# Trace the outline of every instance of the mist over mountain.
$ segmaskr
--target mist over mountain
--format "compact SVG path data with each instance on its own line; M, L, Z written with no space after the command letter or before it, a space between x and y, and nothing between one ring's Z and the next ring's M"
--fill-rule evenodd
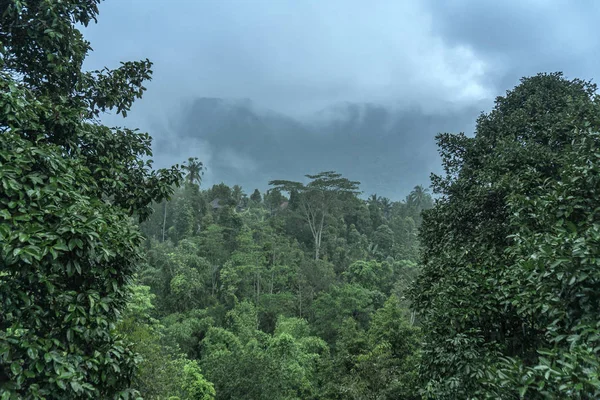
M472 132L478 112L491 109L494 97L515 86L521 77L543 72L564 71L568 77L598 78L598 50L597 19L600 3L517 1L499 2L459 1L383 1L375 7L360 1L303 2L258 0L250 2L222 0L218 2L173 0L170 8L161 2L130 0L104 2L100 22L85 29L85 37L94 44L94 51L86 61L86 69L100 69L128 59L149 58L153 63L153 80L124 123L149 132L155 140L155 167L167 167L195 155L208 166L203 185L224 181L229 184L244 184L245 190L264 189L270 178L300 179L304 174L327 169L337 170L363 182L363 191L402 198L414 184L427 184L431 171L439 171L440 165L433 137L440 131ZM108 124L123 124L118 118L105 117ZM184 107L179 106L183 98L189 103Z
M361 188L366 195L374 193L400 200L416 185L429 186L429 173L441 171L434 136L440 132L457 132L474 125L475 118L481 110L473 107L444 113L429 114L417 107L403 108L367 103L338 103L305 117L292 117L272 110L260 108L248 99L197 98L184 106L177 117L172 119L170 130L175 138L161 134L156 136L155 149L160 158L179 163L189 156L198 156L208 168L204 185L224 182L230 185L241 184L247 192L257 188L264 192L268 187L268 181L274 179L287 179L302 180L305 174L311 174L326 170L336 170L351 179L362 181Z

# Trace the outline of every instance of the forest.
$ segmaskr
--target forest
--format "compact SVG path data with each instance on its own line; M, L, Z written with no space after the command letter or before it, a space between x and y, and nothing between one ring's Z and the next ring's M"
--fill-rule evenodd
M440 133L436 138L445 172L417 186L402 200L362 192L361 183L334 171L307 171L305 176L283 176L269 182L267 191L223 184L204 186L205 163L194 155L172 168L153 169L150 136L135 129L105 126L100 118L108 110L125 117L153 74L150 60L123 62L118 68L86 72L81 65L91 48L79 29L97 20L99 0L0 0L0 399L164 399L177 400L242 399L600 399L600 100L595 83L544 72L524 79L496 100L493 109L477 118L474 135Z

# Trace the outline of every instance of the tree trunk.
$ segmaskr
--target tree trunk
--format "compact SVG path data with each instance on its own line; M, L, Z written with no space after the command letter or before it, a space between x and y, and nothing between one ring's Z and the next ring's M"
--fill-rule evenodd
M166 225L167 207L167 202L165 199L164 212L163 222L162 237L162 242L166 241L165 240L165 231Z
M324 227L325 212L321 216L321 220L318 228L315 228L314 232L315 234L315 260L318 260L319 258L320 249L322 240L322 234Z

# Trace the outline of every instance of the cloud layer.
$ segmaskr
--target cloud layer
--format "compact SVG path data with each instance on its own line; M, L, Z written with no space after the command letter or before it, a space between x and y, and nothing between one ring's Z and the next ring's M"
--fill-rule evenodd
M354 130L372 141L383 131L389 144L412 143L424 152L417 161L418 176L423 179L439 165L431 129L471 131L477 111L490 109L494 97L515 85L520 77L543 71L563 70L568 76L588 79L598 76L600 40L596 23L600 14L600 3L590 0L577 2L532 0L503 2L482 0L392 1L331 0L316 2L301 2L293 0L224 0L214 1L170 0L109 0L101 5L99 23L84 31L95 50L87 60L87 67L117 66L120 60L149 58L155 63L154 78L144 99L136 104L126 124L149 130L157 140L156 152L159 163L178 162L192 155L202 158L211 168L208 176L215 181L265 175L265 159L276 160L268 152L258 157L254 143L264 137L245 138L248 133L233 129L217 130L221 136L192 129L187 125L194 120L198 128L209 129L188 110L197 98L251 99L253 113L260 116L271 139L283 148L294 145L294 135L279 130L297 128L296 135L310 135L299 125L336 121L347 123L348 108L339 104L377 104L397 115L405 115L407 110L418 110L411 126L392 124L396 132L380 128L371 131L349 125L344 129ZM383 147L364 148L360 158L363 165L393 165L392 154ZM406 190L386 175L367 168L363 179L382 182L380 186L395 195ZM296 123L279 125L268 117L268 109L284 114ZM325 137L305 139L315 146L330 144ZM344 146L332 147L329 159L335 160ZM408 168L393 169L395 174L411 174ZM124 123L108 115L107 123Z

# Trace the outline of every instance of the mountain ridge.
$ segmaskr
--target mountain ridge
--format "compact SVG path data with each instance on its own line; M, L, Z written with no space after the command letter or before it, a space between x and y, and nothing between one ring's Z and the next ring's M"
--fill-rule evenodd
M265 191L269 180L281 178L299 180L306 174L327 170L335 170L353 179L369 183L360 187L367 193L376 193L393 198L402 198L417 184L429 186L429 173L440 171L434 136L440 132L458 132L473 124L478 111L474 108L437 114L427 113L417 107L403 108L371 103L338 103L305 117L294 117L269 109L259 107L251 99L229 99L210 97L198 97L181 110L181 116L172 128L178 141L199 141L210 150L211 157L207 164L211 172L205 184L224 182L231 185L240 183L247 192L258 188ZM189 155L179 155L184 160Z

